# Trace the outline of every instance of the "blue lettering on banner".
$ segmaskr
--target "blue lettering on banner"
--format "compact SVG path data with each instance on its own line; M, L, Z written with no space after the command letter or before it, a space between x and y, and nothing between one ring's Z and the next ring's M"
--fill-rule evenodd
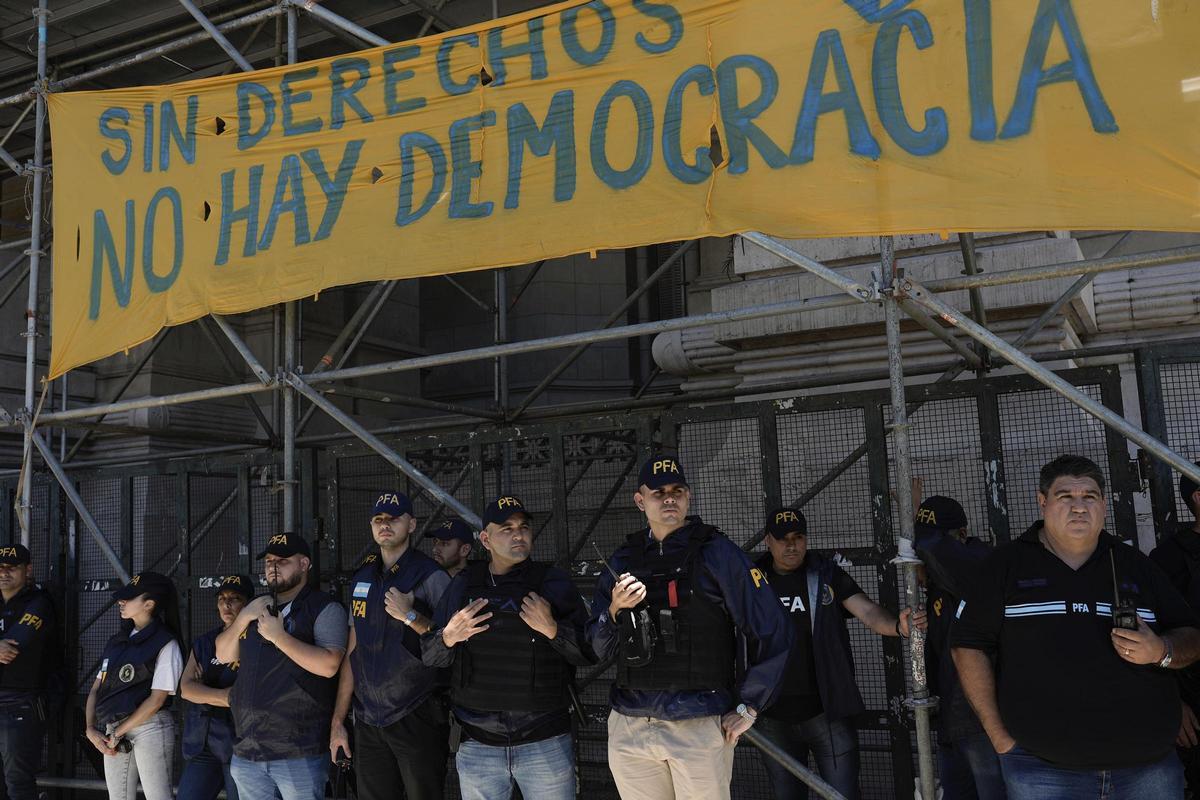
M926 156L934 154L944 149L948 139L948 124L946 112L940 106L926 110L924 115L925 125L921 131L914 130L907 119L899 87L897 55L900 34L906 29L910 32L918 50L925 50L933 44L933 35L927 18L917 10L907 10L893 16L882 24L876 38L872 63L872 72L876 109L881 122L891 138L911 155Z
M590 135L590 155L594 173L608 186L615 189L624 189L633 186L643 178L650 168L653 149L654 117L652 104L646 90L632 80L621 80L614 83L601 97L596 108ZM612 104L620 97L628 98L632 104L636 113L637 127L635 155L630 166L622 171L614 168L608 160L607 147L608 124Z
M790 163L798 165L810 162L814 154L816 127L820 115L841 110L845 117L850 150L854 154L877 159L881 153L879 145L869 129L839 32L831 29L819 34L813 53L807 82L790 155ZM837 91L824 92L827 68L832 62Z

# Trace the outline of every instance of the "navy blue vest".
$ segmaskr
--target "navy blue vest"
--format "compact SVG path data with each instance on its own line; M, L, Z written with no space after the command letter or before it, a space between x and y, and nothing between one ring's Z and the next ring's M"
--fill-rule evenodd
M390 616L385 609L384 596L393 587L404 593L411 592L441 567L431 558L411 546L392 567L383 572L379 552L368 555L351 580L351 619L357 641L349 658L355 681L354 698L355 721L376 727L387 727L402 718L421 703L434 690L439 670L425 666L421 659L420 637L410 627ZM432 617L432 610L424 600L414 599L414 610L426 617Z
M240 645L239 678L231 689L230 703L237 737L233 752L241 758L253 761L268 761L316 756L327 753L330 723L335 697L337 677L325 678L309 672L297 664L258 634L256 621L245 629ZM283 626L288 633L302 642L313 644L315 623L322 610L336 600L306 586L292 602Z
M0 694L39 693L46 689L48 680L61 669L62 653L52 599L49 594L39 587L30 585L6 603L0 597L0 639L6 638L14 627L23 623L27 626L37 624L37 633L20 647L20 656L8 665L0 665Z
M182 741L182 754L185 759L194 758L206 749L216 758L226 763L230 761L233 753L233 727L232 714L228 708L197 703L189 703L185 717ZM232 686L237 678L238 662L228 665L217 662L215 640L224 627L218 627L197 638L193 644L192 653L201 672L200 682L209 687L224 689Z
M810 550L806 556L804 564L807 576L809 609L812 628L813 653L821 703L828 720L833 721L861 713L865 707L855 679L855 669L849 635L840 598L834 597L831 587L834 562ZM758 563L759 567L769 565L771 557L768 552Z
M123 623L121 631L112 637L103 649L101 667L101 683L97 693L95 712L100 731L109 723L116 722L130 715L149 697L157 658L161 649L174 639L173 634L157 618L135 636L131 637L132 625L128 622ZM168 695L164 710L170 706L170 699Z

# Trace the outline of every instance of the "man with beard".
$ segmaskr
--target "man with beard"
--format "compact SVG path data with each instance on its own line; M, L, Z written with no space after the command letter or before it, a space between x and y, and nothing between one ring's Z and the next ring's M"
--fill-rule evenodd
M434 560L410 545L416 524L410 499L403 494L387 492L377 498L370 523L377 550L369 554L352 578L351 622L346 659L341 666L336 704L333 712L329 750L336 762L339 749L352 756L344 723L353 699L354 712L357 792L361 800L390 800L401 783L408 800L442 800L448 754L448 721L443 704L433 695L439 671L422 664L419 636L430 630L430 617L451 579Z
M4 786L8 800L33 800L38 796L34 777L40 760L45 729L47 679L61 664L56 615L50 595L35 585L29 551L19 543L0 547L0 698L0 755L3 765Z
M489 504L482 517L481 544L488 550L491 560L472 562L453 579L435 613L434 631L421 641L426 665L451 668L451 695L454 716L462 726L464 740L455 758L463 800L493 800L510 797L515 782L524 797L539 800L574 800L577 793L569 712L574 668L595 663L583 633L588 611L568 572L532 558L531 516L517 497L503 496Z
M453 518L446 521L436 528L425 534L426 538L433 538L432 557L450 577L454 577L465 568L475 541L474 534L465 522L457 518Z
M229 698L237 735L231 769L241 800L323 800L328 764L329 724L335 699L337 675L347 644L347 619L345 609L331 597L306 585L311 559L308 544L296 533L282 533L272 536L258 558L265 560L265 577L270 593L247 604L231 625L216 638L216 658L223 663L240 662L239 674Z

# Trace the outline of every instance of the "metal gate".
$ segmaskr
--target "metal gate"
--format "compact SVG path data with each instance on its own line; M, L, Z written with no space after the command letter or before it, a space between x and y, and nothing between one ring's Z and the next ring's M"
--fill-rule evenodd
M628 533L644 524L632 503L639 463L660 447L677 451L690 477L694 511L752 550L767 508L800 501L810 521L810 546L836 556L869 596L894 609L897 597L893 492L887 391L877 390L695 408L681 407L515 426L486 425L405 435L387 442L457 498L476 510L501 490L519 495L535 514L534 556L569 567L587 599L601 568L592 545L608 556ZM909 389L914 474L924 478L924 494L952 494L964 504L976 534L1006 542L1036 518L1035 486L1038 466L1061 452L1083 453L1103 465L1110 483L1110 528L1133 531L1132 493L1139 490L1123 440L1068 402L1023 376L920 385ZM185 631L193 637L217 624L213 589L220 575L253 570L253 556L282 524L277 465L268 454L210 461L183 461L74 474L77 485L128 570L155 569L172 574L179 586ZM58 588L67 619L67 652L78 673L80 695L52 732L47 756L50 775L96 777L94 751L82 739L82 706L102 645L118 623L108 595L116 583L96 544L76 521L53 478L38 475L35 488L34 555L38 578ZM439 520L445 511L358 442L301 453L302 531L314 541L314 567L325 586L345 600L347 579L370 544L368 518L376 493L399 484L413 495L421 532ZM900 639L879 637L850 622L858 680L868 711L857 720L862 757L861 783L867 799L912 796L915 748L910 716L904 705L907 663ZM590 720L579 733L581 792L588 798L616 797L607 766L604 736L610 671L585 677L583 696ZM1060 373L1117 412L1122 412L1120 374L1115 366ZM734 796L747 799L772 797L757 751L744 745L735 762ZM15 538L12 513L0 515L0 541ZM11 480L0 485L12 499L17 485Z

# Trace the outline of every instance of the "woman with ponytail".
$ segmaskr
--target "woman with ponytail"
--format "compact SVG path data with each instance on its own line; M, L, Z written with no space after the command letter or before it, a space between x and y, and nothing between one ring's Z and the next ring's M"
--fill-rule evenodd
M101 667L88 696L86 714L88 739L104 756L104 769L110 800L136 800L139 777L147 800L172 800L172 772L174 751L175 723L167 708L176 692L183 666L175 586L166 576L153 572L142 572L112 595L120 607L121 629L110 639L102 654Z

